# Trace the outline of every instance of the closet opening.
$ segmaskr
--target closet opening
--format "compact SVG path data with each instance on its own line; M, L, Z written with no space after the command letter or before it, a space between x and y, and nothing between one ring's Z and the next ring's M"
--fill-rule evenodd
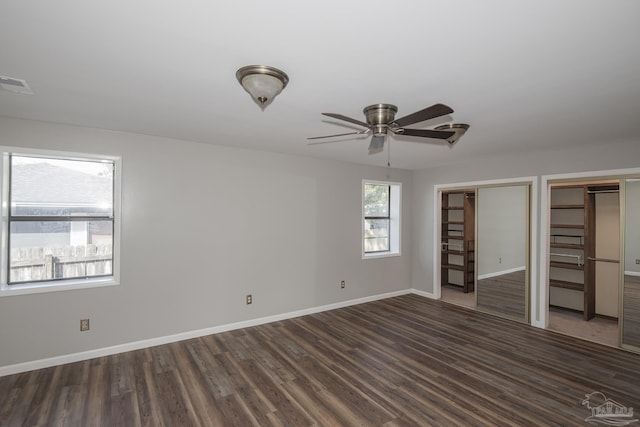
M475 288L475 206L476 189L460 189L442 192L441 219L441 298L445 301L469 307L476 307Z
M551 330L613 346L619 346L620 278L620 181L616 180L550 183L549 225L548 237L549 247L548 268L549 304L548 325Z
M470 308L490 314L525 323L530 323L530 241L531 181L527 179L516 181L482 182L477 184L443 189L438 193L438 212L440 219L436 233L440 247L435 250L439 253L435 260L438 276L434 283L439 285L438 293L442 301Z

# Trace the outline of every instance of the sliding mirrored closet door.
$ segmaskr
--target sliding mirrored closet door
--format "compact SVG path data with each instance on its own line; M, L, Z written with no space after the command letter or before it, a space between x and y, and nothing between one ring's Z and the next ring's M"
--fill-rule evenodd
M624 272L623 277L621 337L622 346L640 352L640 179L626 179L624 185Z
M476 288L477 308L482 311L523 322L529 322L529 285L528 281L529 261L529 185L513 185L507 186L478 188L476 204L477 219Z

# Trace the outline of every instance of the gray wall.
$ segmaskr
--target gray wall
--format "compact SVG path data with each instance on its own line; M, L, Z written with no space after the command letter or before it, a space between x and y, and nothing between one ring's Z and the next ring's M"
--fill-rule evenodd
M434 216L433 207L434 185L536 176L540 185L540 176L556 174L585 172L640 167L640 143L636 141L626 141L615 143L604 143L598 146L586 146L570 149L562 149L540 152L506 156L501 155L487 156L470 163L443 166L415 172L413 179L413 204L414 208L412 266L412 281L414 289L430 293L434 291L433 276L433 230ZM543 194L546 198L546 190L539 187L537 204ZM540 222L542 217L539 213L536 227L540 230ZM536 239L539 247L539 233L531 239ZM531 268L539 269L539 265L532 265Z
M0 144L122 156L122 199L121 286L117 286L0 298L0 367L192 331L411 288L410 254L412 203L412 174L408 171L372 167L101 130L0 118ZM396 181L403 184L402 257L365 260L361 259L361 179ZM79 333L79 319L91 318L91 331ZM244 296L253 293L253 305L246 306ZM346 280L346 289L340 289L339 280Z

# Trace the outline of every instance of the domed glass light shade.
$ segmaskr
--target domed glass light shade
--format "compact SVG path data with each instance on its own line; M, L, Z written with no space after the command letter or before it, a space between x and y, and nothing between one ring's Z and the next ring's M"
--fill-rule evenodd
M242 86L252 97L258 104L263 109L285 88L288 83L289 79L286 73L274 67L259 65L251 65L240 68L236 73L236 77Z

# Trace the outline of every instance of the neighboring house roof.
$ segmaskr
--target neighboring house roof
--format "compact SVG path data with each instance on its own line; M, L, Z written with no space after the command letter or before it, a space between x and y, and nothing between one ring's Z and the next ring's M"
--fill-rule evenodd
M112 178L108 176L94 175L66 168L44 163L28 164L14 165L12 169L12 179L11 200L14 205L30 205L34 203L45 204L52 204L60 206L73 205L88 206L110 206L112 202Z

